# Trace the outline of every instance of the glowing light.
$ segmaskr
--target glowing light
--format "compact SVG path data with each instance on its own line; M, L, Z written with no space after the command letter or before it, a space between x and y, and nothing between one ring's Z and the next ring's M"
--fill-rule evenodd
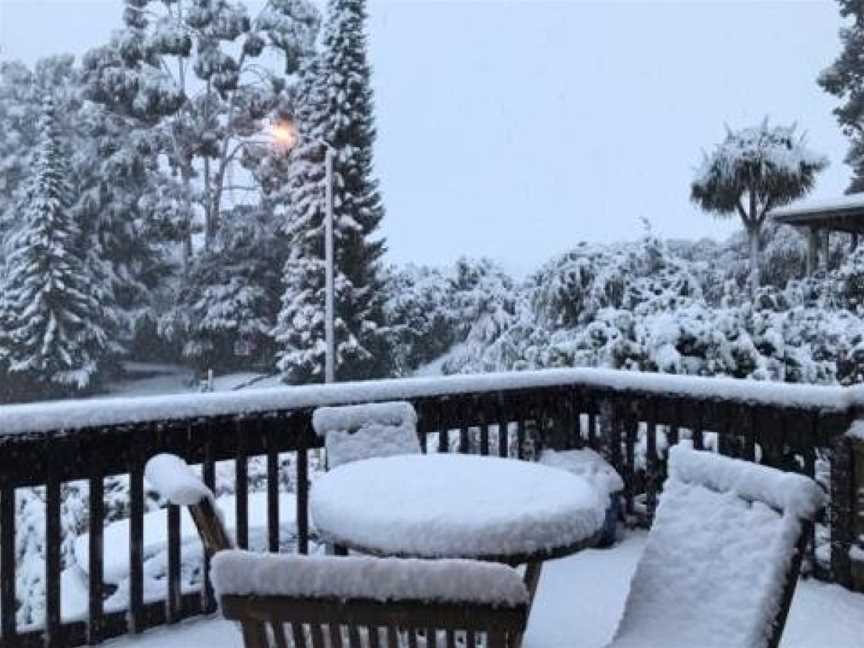
M270 126L270 134L273 141L277 147L287 150L293 149L298 140L298 133L295 124L291 122L281 121L283 122L273 122Z

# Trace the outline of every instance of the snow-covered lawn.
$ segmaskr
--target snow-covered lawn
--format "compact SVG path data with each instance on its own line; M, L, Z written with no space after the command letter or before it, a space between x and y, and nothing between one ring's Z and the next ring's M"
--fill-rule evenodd
M200 392L200 386L192 369L180 365L131 361L124 364L126 374L124 378L108 384L105 395L123 397L194 393ZM218 392L252 388L275 387L283 385L279 377L248 371L242 371L215 376L213 382L213 390Z
M613 549L586 551L572 557L548 563L544 570L525 640L524 648L601 648L611 638L622 610L631 575L645 543L645 534L637 531ZM782 648L859 648L864 635L864 595L854 594L839 587L804 579L798 587L782 643ZM234 625L218 619L189 621L168 629L158 629L136 638L116 640L105 645L110 648L243 648L239 631Z

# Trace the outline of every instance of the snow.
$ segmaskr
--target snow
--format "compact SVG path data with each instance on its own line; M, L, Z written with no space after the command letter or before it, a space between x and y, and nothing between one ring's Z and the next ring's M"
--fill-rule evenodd
M864 420L859 419L853 422L849 429L847 433L848 436L858 441L864 442Z
M646 544L647 533L633 532L611 550L587 550L561 560L547 562L544 567L522 648L601 648L609 642L621 615L631 576ZM799 582L781 644L781 648L859 648L864 631L864 595L852 593L842 588L810 579ZM159 628L134 637L119 639L105 645L110 648L187 648L200 646L210 648L243 648L241 630L233 623L217 619L184 622L167 628ZM646 643L639 648L656 648Z
M449 602L467 602L511 606L527 603L528 593L521 576L515 569L500 564L465 560L424 560L391 558L304 556L261 554L235 550L220 552L213 559L212 579L215 591L220 596L228 594L348 599L360 598L381 601L407 600Z
M788 206L771 210L768 217L780 217L801 216L812 213L840 210L857 209L864 208L864 193L854 193L830 199L808 200L798 201Z
M859 387L853 388L768 382L727 378L670 375L592 368L572 368L436 377L359 381L339 384L267 388L247 391L140 397L135 399L106 398L4 406L0 411L0 429L5 435L56 431L197 417L251 414L261 412L374 401L395 400L475 392L502 391L561 385L586 385L618 391L641 391L666 395L674 394L710 399L728 399L742 402L841 411L864 402L864 391Z
M750 462L721 456L710 452L691 450L686 442L671 447L669 467L671 479L690 484L700 485L720 492L729 492L744 500L762 502L777 510L805 519L812 519L827 502L827 496L814 480L802 475L773 469Z
M331 469L348 462L371 458L407 454L419 454L421 450L416 430L417 415L411 404L406 402L386 402L351 406L317 408L313 414L313 427L318 435L325 438L328 465Z
M195 505L206 499L212 500L213 494L201 479L183 459L175 455L162 453L153 457L147 462L145 470L145 478L157 492L172 503L178 506L190 506Z
M799 514L813 514L822 500L813 493L819 489L810 480L788 480L779 471L678 446L672 449L670 471L645 550L633 576L621 623L610 648L642 648L655 645L667 648L761 648L765 645L782 593L788 563L802 529ZM775 505L790 506L785 512L776 511Z
M602 527L608 499L603 498L581 477L536 464L492 457L443 454L378 458L344 465L318 478L313 485L310 496L310 512L320 535L335 543L366 547L382 554L427 557L471 557L522 554L565 547L589 538Z
M597 452L588 448L576 450L564 451L545 450L540 454L539 463L548 466L561 469L584 478L600 493L607 497L624 489L624 481L614 468Z
M107 525L103 532L104 559L103 568L103 578L106 583L119 584L129 577L129 519L125 518ZM167 509L160 509L144 515L144 534L143 553L145 562L154 560L154 572L164 568L167 539ZM267 498L265 492L255 492L248 495L248 510L250 545L256 535L266 536L267 512ZM200 559L201 547L197 530L186 508L181 510L181 556ZM280 535L287 536L296 531L296 501L294 495L289 493L280 493L279 499L280 517ZM226 496L216 499L216 505L231 536L236 528L236 500L234 496ZM75 539L73 552L76 565L85 574L89 572L89 534L82 534ZM164 588L157 593L164 594Z

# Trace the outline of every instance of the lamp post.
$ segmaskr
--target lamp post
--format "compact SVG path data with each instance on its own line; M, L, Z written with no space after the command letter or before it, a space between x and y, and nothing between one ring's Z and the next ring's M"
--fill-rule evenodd
M334 176L333 171L335 151L332 145L320 138L309 138L301 134L293 122L280 122L271 126L271 131L274 141L288 152L303 138L323 148L325 152L325 211L324 215L325 297L325 383L335 382L335 308L334 245L333 188Z

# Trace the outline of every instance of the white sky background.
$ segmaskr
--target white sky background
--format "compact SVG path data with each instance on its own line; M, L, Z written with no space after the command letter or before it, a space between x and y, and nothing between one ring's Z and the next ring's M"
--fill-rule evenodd
M824 199L844 192L850 170L841 162L848 146L830 112L837 102L818 88L815 77L839 52L837 4L829 0L738 2L547 2L370 0L370 41L379 135L375 161L387 210L382 230L388 239L390 261L446 264L462 254L491 256L520 275L581 240L606 241L637 238L644 216L663 237L722 237L735 230L737 221L722 222L698 211L689 201L689 182L703 150L723 138L725 122L734 128L760 121L766 114L780 124L795 121L807 132L811 147L829 156L832 166L821 176L813 196ZM67 50L79 54L104 41L120 23L120 0L0 0L0 56L32 62L42 56Z

